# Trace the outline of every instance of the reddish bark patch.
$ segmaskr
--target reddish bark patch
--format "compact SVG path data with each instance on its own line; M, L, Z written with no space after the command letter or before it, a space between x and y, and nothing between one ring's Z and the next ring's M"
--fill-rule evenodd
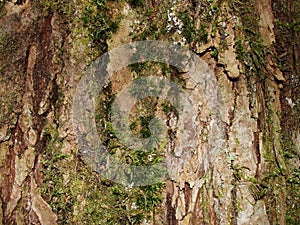
M172 195L169 193L167 193L166 204L167 216L166 214L167 220L167 224L170 225L178 225L178 222L176 218L176 210L173 206L172 208Z
M174 193L174 189L173 185L174 185L172 181L168 181L166 184L166 201L165 205L166 211L166 224L169 225L178 225L178 220L176 218L176 206L172 206L172 197Z
M191 190L189 183L185 182L184 189L185 202L186 216L188 213L190 200L192 192L192 188Z

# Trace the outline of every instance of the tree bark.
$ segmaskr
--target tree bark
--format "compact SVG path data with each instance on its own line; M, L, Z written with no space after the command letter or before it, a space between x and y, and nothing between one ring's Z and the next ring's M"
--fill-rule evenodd
M72 17L82 14L88 3L84 1L60 2L59 6L50 0L39 3L35 1L2 1L0 12L0 69L1 73L0 104L0 224L107 224L112 221L116 224L164 224L173 225L214 224L300 224L299 210L300 154L300 136L299 125L300 95L299 90L300 70L299 5L292 0L280 1L275 0L237 1L153 1L146 7L148 14L153 13L148 21L136 21L146 11L134 8L131 1L109 1L107 10L114 18L123 13L118 31L104 37L104 30L99 42L111 49L136 39L129 35L133 28L134 24L145 24L145 29L154 29L144 37L176 41L179 36L163 34L161 15L164 7L168 7L168 13L172 11L171 6L182 13L181 21L188 20L192 24L187 31L206 29L207 40L203 41L204 32L185 36L185 45L207 64L216 82L222 107L217 109L220 128L218 135L222 140L215 140L216 130L211 129L214 111L210 107L210 99L193 85L192 77L176 70L175 76L183 76L187 93L197 101L199 125L197 145L187 162L180 165L172 162L177 174L167 179L161 191L163 201L154 204L150 211L145 209L145 219L138 222L136 209L125 202L132 196L144 196L148 189L127 189L102 178L92 170L78 150L76 137L72 124L72 105L77 86L86 68L102 51L86 43L92 43L87 34L92 26L86 26ZM123 85L135 79L129 71L121 71L122 78L112 78L111 86L106 87L101 101L110 105L111 96L121 89ZM175 131L167 144L175 153L179 142L185 138ZM217 152L206 153L217 142L223 143ZM202 18L211 14L213 18L208 23ZM165 117L166 124L172 124L172 116ZM106 112L105 105L100 111ZM178 153L181 158L186 153ZM91 23L96 24L99 18ZM123 200L115 200L116 196Z

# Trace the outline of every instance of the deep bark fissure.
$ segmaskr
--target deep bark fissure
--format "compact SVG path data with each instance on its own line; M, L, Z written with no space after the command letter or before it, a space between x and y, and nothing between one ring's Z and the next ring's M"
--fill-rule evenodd
M166 200L166 217L168 222L166 223L169 225L178 225L178 223L176 217L176 211L174 206L172 206L172 193L167 193Z

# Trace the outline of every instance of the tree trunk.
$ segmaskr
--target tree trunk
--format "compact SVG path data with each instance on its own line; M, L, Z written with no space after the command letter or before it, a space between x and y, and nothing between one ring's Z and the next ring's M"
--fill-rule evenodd
M252 0L178 1L111 1L99 0L83 1L45 0L41 1L0 1L0 64L1 78L0 99L1 103L0 120L0 224L166 224L170 225L219 224L300 224L299 210L300 150L299 112L300 108L300 72L299 3L291 0L279 1ZM147 63L125 68L115 73L104 87L97 100L95 113L98 132L106 148L122 162L146 165L160 160L158 156L168 157L173 154L169 163L169 177L163 181L151 185L132 187L113 182L107 177L103 177L78 146L80 142L73 126L74 116L72 109L77 86L86 74L86 69L104 52L127 43L141 40L163 40L187 47L202 64L197 69L202 72L206 71L212 79L195 84L192 75L176 68ZM195 122L188 138L184 136L185 125L179 125L180 111L175 110L167 103L153 97L145 99L131 111L131 131L143 138L151 136L151 119L156 116L162 117L168 131L164 143L160 149L156 148L153 153L154 158L131 151L121 144L111 128L111 104L122 88L146 73L154 73L173 81L189 95L197 109ZM188 146L190 142L196 144L186 150L181 152L182 146Z

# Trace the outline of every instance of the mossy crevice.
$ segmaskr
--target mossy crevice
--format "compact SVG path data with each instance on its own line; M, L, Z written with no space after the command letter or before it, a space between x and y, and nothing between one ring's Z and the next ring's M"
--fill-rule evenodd
M280 144L280 114L276 113L280 105L277 99L276 92L278 88L277 84L278 80L274 79L274 76L270 69L270 62L276 61L272 56L274 49L272 46L266 46L263 41L260 32L259 16L254 9L255 1L243 1L231 0L230 5L235 15L239 18L240 22L236 26L235 35L236 43L235 48L240 62L242 63L244 72L248 81L248 88L250 93L253 93L251 98L259 99L261 109L259 109L257 118L258 120L258 126L262 135L263 152L260 153L264 164L261 163L257 166L261 167L264 166L263 171L263 177L259 174L253 179L251 188L254 199L258 200L262 199L266 202L267 212L269 217L270 223L281 223L286 207L285 203L286 193L286 166L283 157L282 147ZM251 99L249 107L251 109L255 108Z
M282 114L281 118L282 138L282 143L284 160L287 166L285 171L286 175L287 192L286 207L287 205L286 218L286 224L296 225L300 223L300 214L299 216L300 206L299 204L300 200L299 169L300 164L299 143L298 139L300 119L300 91L299 87L300 75L299 76L300 65L299 61L300 57L299 24L300 26L300 6L299 1L282 1L274 0L272 6L275 18L275 26L274 26L276 41L276 52L278 56L277 61L286 80L281 96Z

